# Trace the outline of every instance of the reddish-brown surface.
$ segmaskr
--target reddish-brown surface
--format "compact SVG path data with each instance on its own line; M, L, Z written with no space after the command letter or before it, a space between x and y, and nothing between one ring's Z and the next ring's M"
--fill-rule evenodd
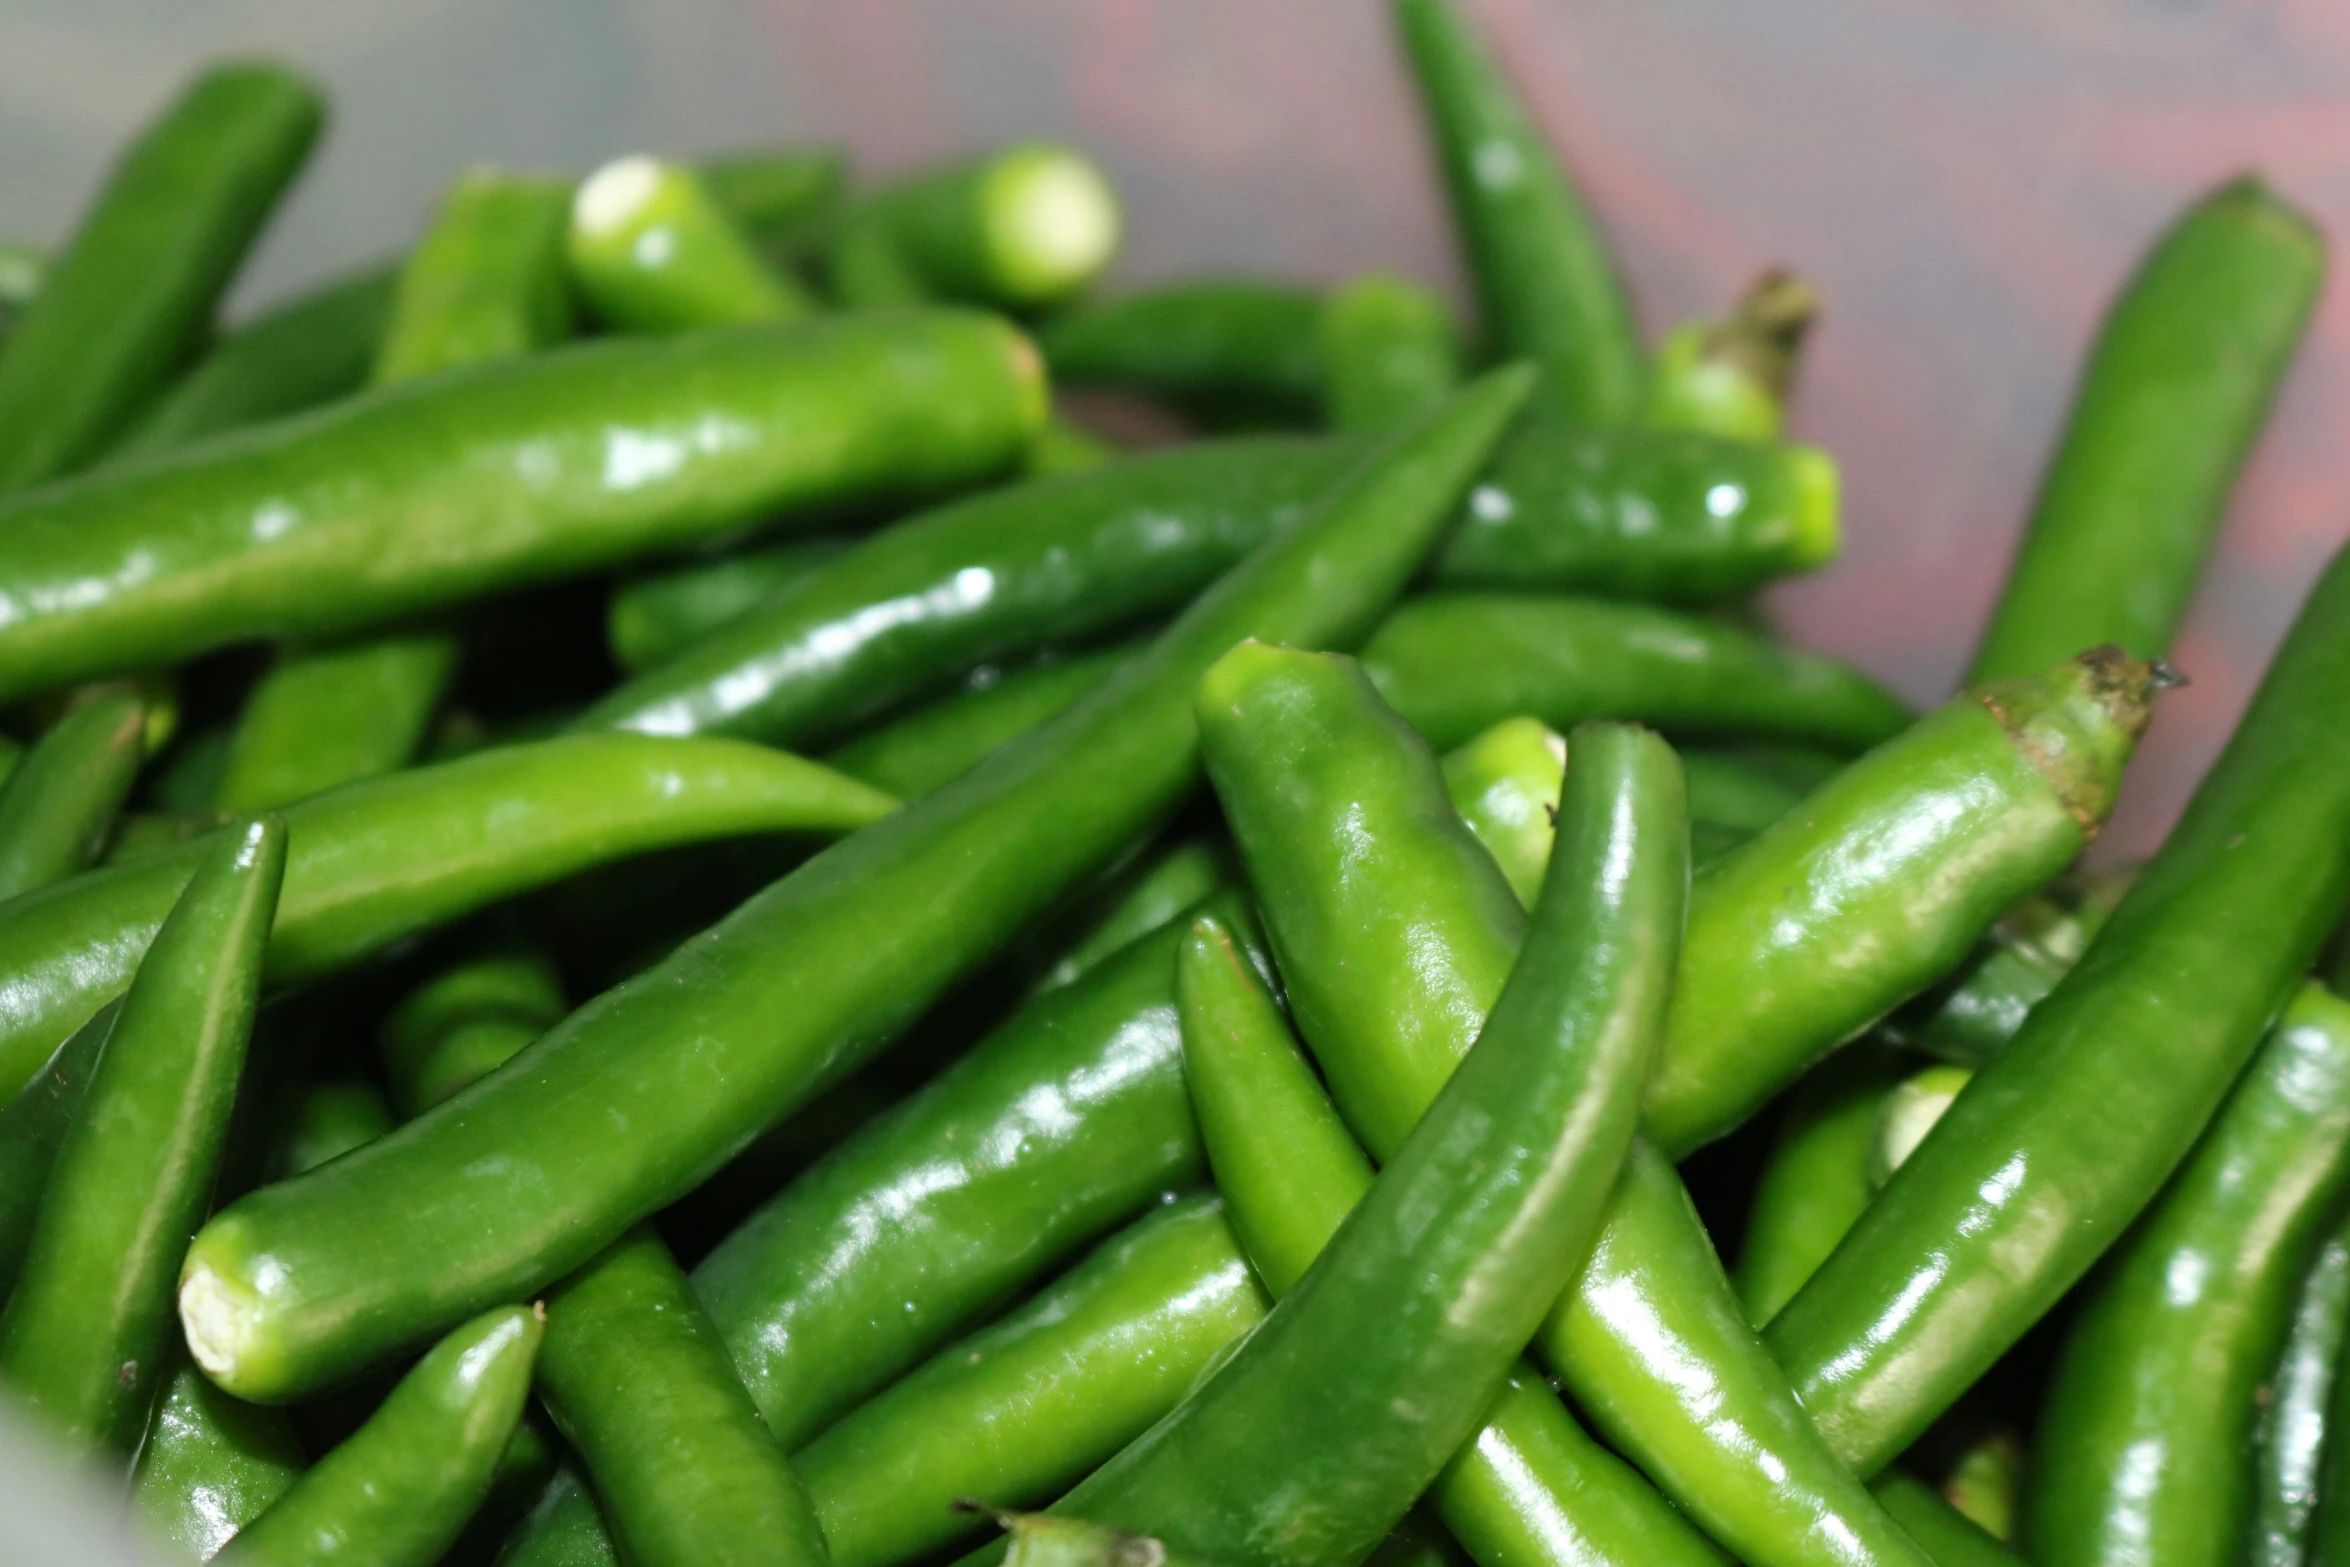
M2326 0L1930 4L1889 0L1469 0L1608 218L1651 329L1720 303L1759 265L1786 260L1817 278L1831 303L1799 396L1798 429L1844 463L1850 542L1840 565L1777 596L1785 620L1804 642L1854 658L1920 701L1940 695L1963 667L2062 411L2072 366L2108 295L2148 237L2192 194L2234 170L2257 165L2337 236L2350 231L2350 12ZM1329 279L1372 264L1457 280L1419 129L1379 5L1362 0L858 0L775 0L769 17L775 46L801 61L802 116L841 130L871 165L895 166L975 141L1041 131L1079 139L1109 163L1132 201L1126 279L1244 266ZM2166 704L2108 842L2128 854L2150 849L2220 741L2311 574L2350 525L2350 292L2336 284L2243 487L2178 656L2196 683Z

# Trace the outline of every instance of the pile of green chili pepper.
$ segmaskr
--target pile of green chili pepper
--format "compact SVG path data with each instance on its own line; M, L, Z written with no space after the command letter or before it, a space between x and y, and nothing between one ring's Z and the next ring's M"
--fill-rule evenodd
M2311 317L2324 249L2309 221L2249 175L2180 213L2112 300L1964 689L1924 708L1771 633L1753 595L1838 554L1837 466L1785 432L1817 291L1773 268L1724 313L1646 344L1597 215L1454 0L1392 0L1477 308L1383 271L1325 286L1234 275L1117 291L1118 196L1082 152L1037 141L874 182L827 148L457 176L402 256L225 324L219 303L324 124L317 90L265 61L208 69L138 137L61 243L0 247L0 1418L107 1472L161 1559L249 1564L887 1567L1009 1558L1014 1567L2332 1567L2350 1558L2350 552L2324 570L2226 747L2151 860L2083 863L2176 669L2166 661L2243 462ZM1098 434L1102 392L1157 405L1154 450Z

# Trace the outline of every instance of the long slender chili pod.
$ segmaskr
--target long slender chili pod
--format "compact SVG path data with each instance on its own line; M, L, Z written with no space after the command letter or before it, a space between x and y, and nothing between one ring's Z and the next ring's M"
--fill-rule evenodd
M1167 1414L1232 1345L1261 1323L1269 1304L1215 1197L1193 1195L1157 1208L1107 1241L1009 1315L955 1342L837 1422L794 1455L839 1567L893 1567L980 1531L978 1524L951 1509L957 1497L991 1495L1021 1506L1048 1503Z
M634 155L602 166L577 187L562 244L571 279L600 321L621 331L661 334L755 321L782 320L812 313L817 304L807 291L767 261L690 166Z
M1506 719L1443 757L1446 790L1463 821L1494 858L1521 904L1530 909L1539 891L1552 848L1566 756L1566 738L1537 719Z
M1397 1146L1450 1076L1515 961L1525 921L1500 872L1451 810L1436 763L1417 736L1340 659L1264 660L1268 680L1202 725L1207 762L1287 983L1290 1011L1316 1053L1340 1110L1374 1157ZM1648 1172L1642 1205L1611 1204L1597 1254L1614 1260L1609 1272L1587 1271L1535 1342L1580 1398L1604 1394L1618 1414L1637 1402L1641 1423L1618 1422L1608 1434L1640 1441L1635 1460L1690 1514L1741 1559L1757 1563L1911 1563L1916 1552L1806 1424L1800 1405L1756 1342L1668 1165L1637 1150L1628 1169ZM1564 1319L1579 1309L1594 1323L1575 1362L1559 1351Z
M286 889L271 938L268 978L287 985L346 967L405 937L497 901L624 856L673 845L757 833L837 834L863 827L895 809L894 799L811 762L742 742L661 740L638 736L581 736L512 746L343 787L283 812L290 840ZM18 1087L75 1027L126 986L150 938L218 836L209 835L127 864L103 867L0 907L0 1091Z
M0 902L45 887L84 868L95 857L132 785L144 755L145 709L135 693L104 690L67 711L42 735L0 788Z
M703 637L760 605L763 601L820 574L852 546L844 538L820 537L798 539L657 570L617 585L607 609L607 645L620 669L633 674L668 660Z
M559 975L545 955L518 942L494 944L439 972L401 999L386 1015L378 1038L385 1076L393 1101L403 1118L413 1118L501 1065L561 1019L567 1009Z
M319 95L309 83L281 67L260 62L216 65L197 78L125 153L70 244L50 264L41 287L0 347L0 493L71 471L98 454L207 326L214 304L307 155L324 118Z
M604 1518L630 1561L641 1567L823 1566L828 1554L808 1497L749 1399L720 1339L659 1236L640 1228L548 1292L545 1329L534 1376L551 1414L590 1474Z
M1339 430L1391 429L1425 413L1451 393L1462 376L1459 331L1443 301L1422 286L1392 274L1374 273L1354 279L1329 297L1322 320L1322 350L1327 369L1325 401L1328 424Z
M1526 952L1459 1070L1302 1278L1253 1334L1181 1406L1053 1509L1150 1533L1207 1556L1243 1562L1329 1567L1361 1560L1476 1429L1542 1314L1577 1269L1596 1231L1637 1122L1637 1090L1663 1024L1687 886L1686 824L1676 761L1661 740L1635 729L1594 726L1574 735L1557 851L1526 935ZM1202 680L1202 710L1217 711L1273 650L1242 646Z
M1767 1338L1829 1440L1855 1466L1872 1471L1897 1453L2053 1305L2152 1199L2196 1138L2350 899L2350 732L2329 719L2350 699L2350 553L2339 554L2320 579L2230 741L2175 827L2069 975L2030 1014L2014 1041L1982 1070L1818 1272L1771 1324Z
M1658 350L1643 418L1651 428L1692 429L1740 440L1775 441L1784 434L1786 396L1804 340L1820 310L1819 294L1806 281L1779 268L1758 276L1726 319L1688 324L1671 331Z
M1325 1097L1249 958L1211 915L1194 923L1177 957L1186 1078L1212 1168L1251 1261L1276 1299L1293 1287L1373 1182L1372 1167ZM1716 1565L1722 1558L1639 1474L1584 1433L1532 1369L1519 1364L1476 1435L1449 1462L1428 1495L1440 1518L1477 1561L1487 1564L1650 1562Z
M2024 1539L2033 1561L2051 1567L2143 1562L2232 1564L2238 1559L2252 1505L2250 1450L2263 1387L2286 1343L2298 1286L2350 1181L2350 1006L2313 983L2300 993L2238 1081L2193 1152L2090 1293L2048 1388L2034 1451L2035 1474Z
M2285 1346L2266 1382L2255 1435L2251 1511L2244 1560L2248 1567L2300 1567L2309 1555L2326 1453L2334 1444L2331 1411L2344 1342L2350 1341L2350 1225L2338 1224L2301 1278Z
M475 169L459 176L442 198L426 234L401 268L391 315L369 377L375 385L389 385L454 368L526 354L570 337L575 326L562 266L562 240L570 196L569 180Z
M1428 118L1433 141L1488 333L1499 352L1532 360L1544 373L1535 408L1587 425L1604 427L1631 422L1639 413L1648 373L1632 306L1599 224L1510 84L1452 0L1397 0L1394 13Z
M1733 1279L1750 1321L1760 1327L1776 1314L1829 1255L1878 1192L1868 1168L1886 1099L1908 1069L1899 1054L1863 1043L1839 1053L1814 1068L1794 1094L1768 1159L1756 1180Z
M951 782L1007 744L1052 719L1100 686L1138 651L1142 644L1120 644L1003 673L982 666L983 679L858 735L827 755L826 762L837 770L905 799L915 799Z
M2114 642L2140 658L2156 658L2169 651L2235 481L2304 332L2323 280L2326 242L2309 219L2251 175L2212 190L2178 218L2150 250L2109 310L2076 389L2072 412L1968 679L1973 682L2026 673L2092 645Z
M17 1278L58 1150L81 1105L119 1007L109 1003L73 1033L0 1111L0 1300L4 1300Z
M668 340L612 339L451 372L14 497L0 509L0 691L12 694L157 664L251 637L339 634L510 586L687 545L745 522L907 500L987 477L1015 459L1046 412L1040 364L1026 340L996 318L934 311L744 327Z
M1403 604L1363 649L1362 663L1385 699L1439 747L1451 747L1507 717L1532 716L1562 731L1589 719L1635 720L1680 733L1735 733L1861 749L1893 737L1912 721L1912 710L1866 675L1826 657L1793 651L1723 622L1654 606L1547 595L1491 592L1433 592Z
M78 1112L58 1149L15 1289L0 1316L0 1386L69 1448L128 1456L138 1443L166 1357L173 1281L179 1256L211 1197L259 993L262 955L285 863L286 829L271 818L233 825L210 850L154 939L114 1022Z
M358 1567L427 1567L437 1562L490 1491L496 1468L529 1394L532 1363L543 1333L540 1315L529 1307L504 1307L483 1314L453 1329L410 1370L357 1432L326 1455L213 1558L220 1567Z
M1079 386L1105 386L1155 396L1181 409L1202 412L1240 412L1297 424L1310 424L1321 415L1327 381L1322 340L1324 301L1318 292L1287 282L1246 278L1212 278L1170 284L1060 313L1040 326L1037 340L1057 381Z
M423 741L458 660L456 637L443 630L417 630L282 652L249 694L232 733L213 803L223 813L280 807L355 780L380 776L407 764Z
M181 1357L164 1384L138 1458L131 1490L133 1505L150 1530L193 1562L210 1561L236 1532L257 1517L289 1489L307 1466L286 1412L242 1403L217 1388L194 1366Z
M1035 913L1111 861L1190 791L1199 758L1190 687L1225 649L1252 636L1344 645L1363 637L1425 559L1450 509L1523 404L1530 373L1514 368L1485 377L1343 481L1317 510L1238 567L1097 694L949 786L813 858L661 963L584 1008L498 1072L388 1137L306 1178L252 1194L216 1217L191 1246L181 1296L193 1354L224 1387L266 1400L292 1398L412 1342L466 1311L574 1268L640 1218L686 1192L807 1095L882 1044ZM432 1268L383 1270L386 1247L434 1258ZM602 1132L614 1111L634 1118L637 1132L620 1145ZM519 1201L515 1181L524 1167L542 1171Z
M1924 1548L1937 1567L2017 1567L2018 1559L2001 1541L1951 1505L1930 1486L1908 1474L1890 1470L1873 1483L1870 1490L1888 1514Z

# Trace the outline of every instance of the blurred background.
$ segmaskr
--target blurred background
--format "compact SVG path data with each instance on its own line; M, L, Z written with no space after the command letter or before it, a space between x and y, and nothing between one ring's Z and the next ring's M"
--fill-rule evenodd
M1764 264L1795 264L1828 295L1796 401L1796 433L1833 450L1846 472L1848 550L1831 571L1776 591L1773 605L1802 643L1854 659L1920 702L1942 696L1965 662L2062 415L2078 353L2139 248L2195 192L2255 166L2337 237L2350 233L2350 10L2325 0L1463 0L1491 35L1607 220L1651 331L1722 306ZM1128 201L1128 246L1113 286L1211 269L1329 279L1381 265L1460 288L1431 167L1379 0L315 0L8 0L0 17L0 237L47 242L63 235L118 146L200 60L224 51L270 51L327 83L336 111L331 137L239 288L244 308L407 243L447 178L469 161L577 169L634 149L694 154L818 136L843 143L869 174L1024 135L1068 137L1105 162ZM2195 684L2167 701L2106 840L2109 853L2150 850L2221 740L2313 573L2350 524L2350 294L2336 281L2244 483L2177 658Z

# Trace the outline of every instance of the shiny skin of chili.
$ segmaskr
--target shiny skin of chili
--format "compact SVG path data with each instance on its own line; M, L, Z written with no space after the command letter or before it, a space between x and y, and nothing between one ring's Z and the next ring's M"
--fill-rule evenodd
M1722 622L1653 606L1558 596L1493 591L1428 593L1403 605L1363 650L1362 661L1384 698L1441 748L1453 746L1507 717L1531 716L1562 730L1594 717L1639 720L1678 733L1733 732L1861 749L1890 738L1912 721L1910 709L1868 677L1831 659L1795 652Z
M1140 649L1136 644L1122 644L1001 673L982 668L987 678L922 705L902 717L864 731L827 755L826 762L837 770L905 799L917 798L951 782L1006 744L1055 717L1102 684Z
M655 570L617 584L607 609L607 645L617 666L632 674L666 661L708 633L746 613L771 596L814 577L853 546L850 539L824 536L796 539Z
M531 1367L542 1336L542 1320L530 1307L504 1307L482 1314L452 1330L409 1371L356 1433L325 1455L213 1559L222 1567L335 1567L342 1563L424 1567L438 1560L485 1498L530 1390Z
M1582 1263L1635 1130L1639 1086L1663 1026L1688 883L1686 817L1677 760L1657 736L1627 726L1588 726L1574 733L1554 866L1525 933L1525 952L1460 1067L1311 1266L1253 1334L1174 1411L1053 1509L1149 1533L1214 1559L1320 1567L1360 1561L1475 1432L1537 1322ZM1263 662L1313 656L1247 645L1230 653L1201 682L1202 712L1216 711L1257 679Z
M1498 869L1451 810L1437 766L1422 742L1343 660L1290 658L1254 690L1202 716L1206 760L1286 980L1291 1011L1320 1062L1340 1110L1374 1157L1398 1144L1450 1076L1516 959L1525 920ZM1674 1476L1704 1465L1706 1490L1668 1493L1745 1561L1913 1561L1915 1557L1848 1471L1824 1450L1737 1310L1704 1235L1677 1190L1604 1228L1598 1252L1655 1275L1615 1279L1587 1348L1610 1363L1582 1368L1553 1357L1553 1369L1592 1381L1621 1410L1638 1397L1648 1458L1664 1448ZM1667 1368L1710 1367L1699 1396L1684 1397ZM1673 1186L1670 1166L1635 1152L1662 1171L1651 1185ZM1560 1309L1569 1312L1586 1290L1579 1282ZM1536 1346L1553 1349L1554 1316ZM1642 1232L1643 1217L1666 1227Z
M1885 1099L1909 1068L1897 1053L1864 1043L1848 1048L1816 1066L1795 1091L1769 1157L1756 1180L1733 1279L1750 1321L1760 1328L1776 1314L1829 1255L1877 1193L1868 1165Z
M2175 827L2069 975L2031 1013L2014 1041L1984 1068L1818 1272L1770 1325L1768 1340L1831 1442L1855 1466L1874 1470L1899 1451L2050 1308L2143 1209L2188 1150L2350 898L2350 733L2330 720L2350 698L2350 554L2339 554L2320 579L2230 741Z
M1016 1506L1049 1502L1165 1415L1232 1344L1261 1322L1268 1303L1215 1198L1194 1195L1157 1208L1116 1235L1008 1316L950 1345L794 1454L839 1567L890 1567L982 1530L982 1524L950 1509L959 1496L1002 1496Z
M287 1491L306 1468L305 1457L284 1412L240 1403L211 1384L193 1365L180 1358L168 1375L139 1455L131 1489L132 1505L149 1529L188 1560L206 1562L237 1532Z
M394 1351L466 1311L574 1268L630 1225L693 1187L808 1094L877 1048L1023 923L1108 863L1191 790L1199 744L1190 695L1200 673L1229 647L1252 636L1344 645L1362 637L1422 564L1452 506L1524 402L1529 376L1516 369L1492 373L1370 460L1309 515L1202 596L1145 654L1087 700L945 789L816 856L661 962L573 1015L505 1068L382 1141L302 1180L253 1194L216 1216L191 1246L182 1294L192 1353L225 1386L267 1399L290 1398ZM380 1266L388 1246L438 1263L405 1273ZM618 1148L603 1131L615 1111L632 1118L636 1133ZM529 1202L514 1199L523 1167L544 1171Z
M271 942L268 978L284 985L349 966L397 939L597 864L666 845L760 832L843 833L879 819L896 806L891 798L810 762L742 742L658 740L639 736L586 736L516 745L352 785L285 811L290 840L287 883ZM19 1086L73 1028L126 985L139 956L212 840L203 837L128 864L100 868L10 903L0 910L0 964L13 979L0 996L0 1089Z
M186 1236L209 1204L259 995L262 955L285 863L286 831L274 818L234 824L212 845L155 937L113 1023L78 1112L57 1150L18 1279L0 1316L0 1386L67 1449L89 1455L130 1455L144 1430L170 1336L172 1283Z
M2250 1523L2244 1559L2250 1567L2299 1567L2308 1557L2327 1451L2333 1446L2332 1404L2343 1345L2350 1332L2350 1233L2339 1223L2301 1278L2286 1343L2264 1387L2265 1396L2255 1437Z
M2326 243L2313 222L2249 174L2222 185L2188 208L2155 243L2110 308L2082 374L2067 426L1974 662L1970 683L2024 673L2089 646L2112 642L2145 659L2165 654L2184 614L2234 482L2303 335L2324 278Z
M2263 1386L2286 1342L2298 1288L2350 1180L2350 1006L2312 983L2295 999L2221 1105L2203 1138L2091 1290L2048 1388L2034 1448L2034 1483L2024 1531L2033 1562L2051 1567L2122 1563L2234 1563L2252 1510L2250 1449Z
M97 455L201 335L223 290L312 147L325 115L311 84L276 65L247 62L218 65L196 78L126 151L68 247L51 262L41 286L0 347L0 493L75 470Z
M1253 1265L1276 1299L1293 1287L1373 1182L1373 1169L1323 1092L1248 956L1211 916L1194 922L1177 957L1186 1079L1212 1169ZM1428 1494L1440 1518L1477 1560L1487 1564L1649 1562L1716 1564L1721 1556L1640 1475L1585 1434L1532 1369L1519 1363L1477 1434L1451 1459Z
M146 461L18 495L0 508L0 691L15 693L164 662L255 636L338 634L511 586L692 543L745 522L843 505L902 502L990 476L1012 462L1046 411L1041 367L1025 338L992 317L937 311L740 328L676 340L605 340L377 390L326 409L219 437Z
M643 1567L729 1567L733 1564L823 1564L828 1556L806 1493L752 1405L718 1335L696 1301L688 1281L656 1234L639 1228L547 1293L545 1331L533 1375L549 1411L591 1475L603 1516L631 1562Z

